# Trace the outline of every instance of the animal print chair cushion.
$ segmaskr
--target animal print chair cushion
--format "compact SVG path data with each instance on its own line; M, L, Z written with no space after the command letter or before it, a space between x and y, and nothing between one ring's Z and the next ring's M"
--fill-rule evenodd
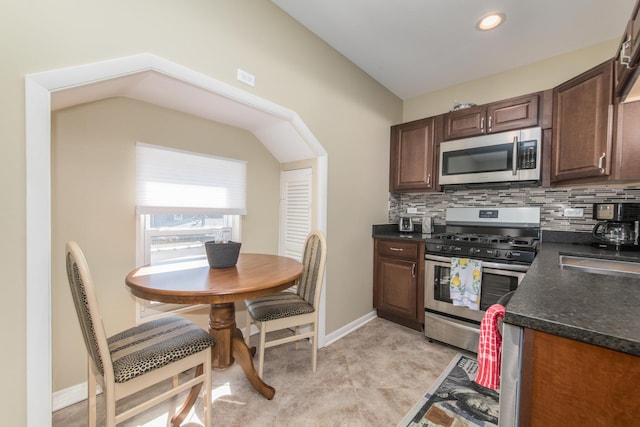
M109 349L112 359L115 379L115 383L122 383L183 358L199 352L215 344L215 340L210 334L191 322L181 317L173 316L141 324L108 338Z
M286 291L250 300L245 301L247 309L255 321L260 322L314 312L313 306L305 301L302 297L295 293Z

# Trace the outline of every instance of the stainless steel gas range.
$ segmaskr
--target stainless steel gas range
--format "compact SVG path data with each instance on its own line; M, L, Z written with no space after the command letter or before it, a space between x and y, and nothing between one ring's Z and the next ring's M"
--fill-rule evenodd
M477 352L480 322L487 308L494 304L517 288L537 253L540 233L540 209L536 207L479 207L475 208L448 208L446 214L446 227L444 233L435 234L426 239L425 256L425 323L424 328L426 337L453 345L470 351ZM450 278L453 258L467 258L479 261L482 268L479 311L467 307L453 304L450 292Z

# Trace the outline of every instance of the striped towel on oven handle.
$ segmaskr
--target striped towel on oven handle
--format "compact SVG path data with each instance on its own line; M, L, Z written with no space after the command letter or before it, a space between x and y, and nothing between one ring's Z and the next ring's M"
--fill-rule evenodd
M498 389L500 385L501 353L502 336L498 326L499 319L503 319L505 314L505 306L498 304L494 304L488 308L481 321L478 351L478 371L475 382L484 387L492 389Z

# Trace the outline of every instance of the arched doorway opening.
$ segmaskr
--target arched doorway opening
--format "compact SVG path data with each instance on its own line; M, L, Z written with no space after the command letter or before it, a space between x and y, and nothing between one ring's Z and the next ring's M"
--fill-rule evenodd
M26 132L26 250L27 418L29 427L50 425L51 415L51 174L50 166L51 110L116 96L129 97L246 129L254 134L281 163L315 158L318 170L318 187L315 200L318 228L326 233L327 211L327 153L299 116L295 112L200 73L150 54L141 54L128 57L29 75L25 78ZM319 345L324 343L324 296L320 314Z

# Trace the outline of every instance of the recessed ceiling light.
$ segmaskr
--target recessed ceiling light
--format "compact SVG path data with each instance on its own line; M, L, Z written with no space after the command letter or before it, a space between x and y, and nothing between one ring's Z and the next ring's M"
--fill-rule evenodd
M484 16L480 19L476 25L477 30L485 31L490 30L495 28L504 22L507 16L503 13L491 13Z

